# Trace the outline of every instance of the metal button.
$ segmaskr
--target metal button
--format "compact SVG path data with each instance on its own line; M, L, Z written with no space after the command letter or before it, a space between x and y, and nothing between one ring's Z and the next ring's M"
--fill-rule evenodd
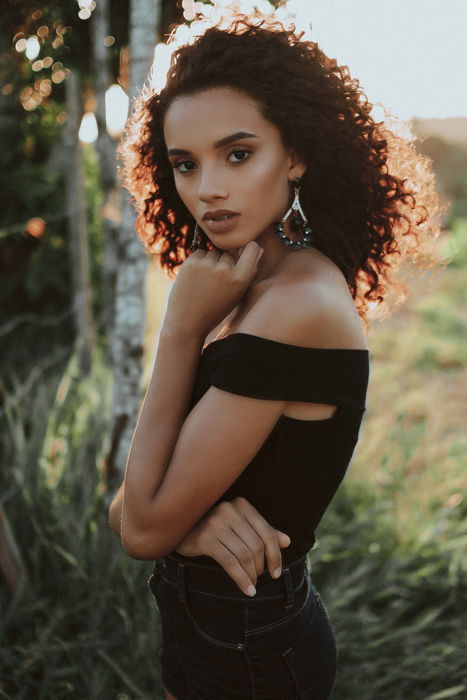
M244 645L242 643L238 643L240 644L237 644L237 648L238 650L242 650L244 649Z

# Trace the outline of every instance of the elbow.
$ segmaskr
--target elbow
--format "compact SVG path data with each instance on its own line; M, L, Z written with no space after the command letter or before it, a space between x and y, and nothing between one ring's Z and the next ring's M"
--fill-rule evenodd
M161 558L170 552L171 548L164 547L157 539L154 535L150 538L143 534L138 534L124 533L122 528L122 534L121 538L123 547L129 556L134 559L146 561L152 561Z
M121 522L120 517L117 518L110 508L108 512L108 523L111 530L119 537L121 537Z

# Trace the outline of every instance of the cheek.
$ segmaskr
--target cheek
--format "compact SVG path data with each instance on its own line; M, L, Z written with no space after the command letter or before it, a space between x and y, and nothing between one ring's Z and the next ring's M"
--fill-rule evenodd
M193 188L190 188L189 183L187 179L181 178L175 178L175 188L178 195L187 209L192 213L194 204Z
M258 206L278 213L283 211L287 206L290 194L290 188L287 175L288 171L286 162L282 158L268 156L257 160L252 167L250 173L251 177L244 180L245 188L258 203Z

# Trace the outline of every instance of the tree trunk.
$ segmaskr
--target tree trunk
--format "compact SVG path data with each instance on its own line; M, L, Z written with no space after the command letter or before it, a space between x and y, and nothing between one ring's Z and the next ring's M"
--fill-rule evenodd
M104 42L105 38L110 35L109 10L109 0L99 0L92 15L94 74L94 81L96 101L96 107L95 114L98 127L98 136L96 147L98 155L104 203L102 210L102 220L104 244L103 273L103 321L109 347L111 346L111 334L113 329L117 258L118 228L121 218L120 212L118 211L119 197L117 190L116 161L116 144L107 131L106 120L105 94L112 81L109 63L109 54Z
M113 378L114 383L111 446L106 467L109 496L124 478L124 471L141 398L140 389L146 305L145 300L145 281L148 262L141 243L135 232L135 213L125 193L122 211L122 224L119 237L115 322L112 340ZM138 88L146 81L153 59L160 15L160 0L132 0L130 7L130 100L134 97Z
M81 371L86 374L90 371L92 350L94 343L94 334L91 303L91 286L89 270L89 256L87 236L85 197L84 196L84 178L81 145L78 138L78 134L82 112L79 89L79 81L77 73L73 69L65 82L68 119L64 129L65 163L67 187L67 208L68 228L70 240L71 274L73 285L73 295L75 323Z

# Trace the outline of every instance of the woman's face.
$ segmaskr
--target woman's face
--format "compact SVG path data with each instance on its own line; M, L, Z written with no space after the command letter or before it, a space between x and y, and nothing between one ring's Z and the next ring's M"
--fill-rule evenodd
M304 173L306 167L283 145L279 129L263 117L255 100L243 93L227 87L208 89L197 94L177 97L169 107L164 120L164 135L170 161L174 170L175 186L182 201L214 245L223 250L239 248L264 234L269 236L272 222L280 220L290 205L292 192L291 181Z

